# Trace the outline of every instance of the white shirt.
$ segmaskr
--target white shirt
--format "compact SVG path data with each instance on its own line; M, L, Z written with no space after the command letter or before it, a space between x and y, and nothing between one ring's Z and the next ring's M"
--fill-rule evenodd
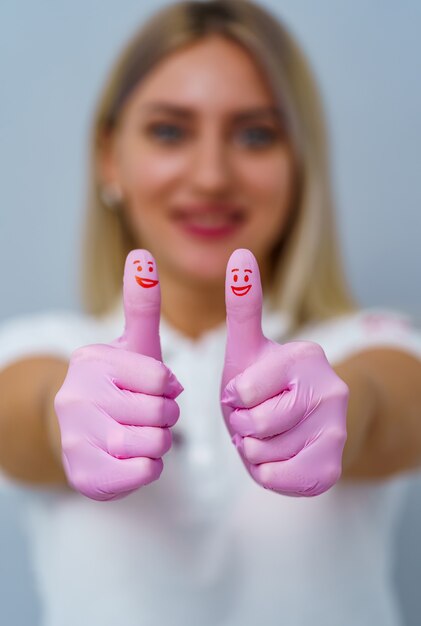
M406 474L384 481L346 483L341 481L327 492L314 498L293 498L265 490L250 478L228 435L219 406L219 387L225 347L225 324L208 332L195 342L179 334L161 318L160 336L164 360L186 389L178 399L182 415L173 429L176 441L164 458L164 469L159 480L118 501L97 502L79 494L58 489L26 487L3 475L3 488L20 488L27 494L25 523L43 612L42 626L164 626L341 626L397 626L401 623L391 580L394 530L409 481ZM0 369L23 355L48 353L67 357L79 345L109 341L122 334L124 323L121 305L101 321L82 314L60 311L22 316L0 326ZM378 309L352 314L301 329L293 338L319 342L332 365L371 345L397 346L421 358L421 333L413 328L407 315ZM282 343L289 326L287 319L265 308L262 325L266 336Z

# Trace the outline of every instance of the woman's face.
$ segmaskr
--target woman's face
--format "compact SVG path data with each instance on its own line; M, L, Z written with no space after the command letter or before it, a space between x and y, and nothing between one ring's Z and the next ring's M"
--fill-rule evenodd
M141 246L146 248L155 256L160 270L193 282L219 283L224 276L227 260L234 249L243 247L251 249L260 263L264 262L286 223L294 177L292 155L269 88L250 56L238 45L218 35L212 35L167 57L155 67L134 91L123 108L111 148L104 161L106 182L116 185L122 190L127 220Z

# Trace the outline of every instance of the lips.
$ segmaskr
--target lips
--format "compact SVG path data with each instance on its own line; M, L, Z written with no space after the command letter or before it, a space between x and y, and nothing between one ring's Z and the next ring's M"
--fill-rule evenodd
M231 286L231 288L234 294L238 296L243 296L247 294L250 290L252 285L248 285L241 287L237 287Z
M157 280L142 278L138 276L135 276L137 283L141 286L145 288L149 288L154 286L158 284L159 281Z
M186 204L174 206L171 210L170 216L176 226L187 236L207 243L224 239L232 236L242 228L247 218L247 214L245 208L237 204L231 203L199 203L195 204Z
M173 208L173 214L178 217L210 216L220 215L241 216L246 212L243 207L237 204L219 203L217 204L190 204L180 205Z

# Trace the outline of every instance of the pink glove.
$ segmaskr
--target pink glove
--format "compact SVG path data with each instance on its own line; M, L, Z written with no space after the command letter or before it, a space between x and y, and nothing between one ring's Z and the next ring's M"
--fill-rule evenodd
M63 465L69 484L81 493L95 500L117 500L160 477L163 467L162 456L170 449L172 440L169 428L175 424L179 416L179 408L174 399L184 390L173 374L162 362L159 334L160 302L160 288L154 259L147 250L133 250L128 254L125 265L123 289L125 316L125 329L122 336L109 344L95 344L78 348L72 353L66 379L56 395L54 404L61 432Z
M321 494L328 489L340 478L342 453L346 439L346 419L349 389L331 368L323 350L316 342L296 341L281 345L266 338L261 331L262 290L258 265L252 253L245 249L237 249L228 260L226 279L227 341L221 387L221 407L228 430L249 473L258 484L283 494L293 496L312 496Z

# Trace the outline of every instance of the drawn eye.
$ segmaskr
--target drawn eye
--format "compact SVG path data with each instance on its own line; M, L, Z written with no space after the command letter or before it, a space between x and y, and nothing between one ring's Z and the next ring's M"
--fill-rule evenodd
M142 271L142 267L140 266L138 266L137 269L139 272Z
M249 281L249 276L246 274L244 277L244 281L247 282Z
M149 267L149 272L152 272L153 270L153 268L151 267Z
M238 275L236 274L235 273L233 278L234 282L237 282L238 280Z

